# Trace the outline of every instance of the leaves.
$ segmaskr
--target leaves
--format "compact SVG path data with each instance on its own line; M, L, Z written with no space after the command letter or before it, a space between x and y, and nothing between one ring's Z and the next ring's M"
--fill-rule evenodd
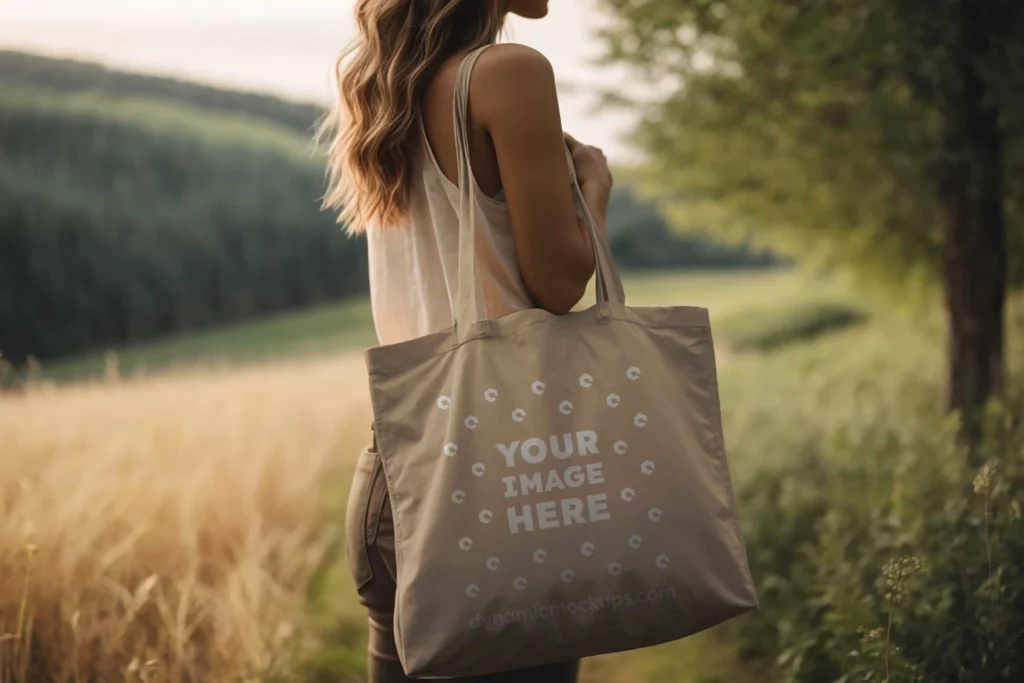
M648 190L660 198L679 229L707 230L737 241L753 238L812 266L849 268L862 277L906 289L934 287L941 275L942 213L935 169L941 158L943 107L958 87L951 62L958 26L946 0L938 3L826 0L709 2L705 0L603 0L610 19L604 34L607 60L633 67L639 76L660 86L637 106L645 115L634 138L648 159L636 170ZM1024 245L1024 228L1017 205L1024 194L1024 152L1019 130L1024 120L1020 94L1024 89L1024 12L1007 10L1000 18L1004 22L990 51L1001 67L990 71L992 89L1006 113L1009 149L1006 193L1011 199L1010 241ZM1004 83L1018 84L1012 93Z
M823 680L882 680L887 626L891 637L891 683L957 679L963 670L972 682L991 683L1017 679L1023 672L1017 651L1024 628L1024 529L1012 513L1013 503L1024 499L1024 451L1018 449L1024 425L989 422L991 455L1000 462L998 478L989 481L994 513L991 528L991 577L985 532L977 522L978 508L972 484L977 472L967 467L962 458L942 455L957 450L956 440L938 409L906 411L890 422L869 418L832 427L846 433L818 451L819 469L811 472L798 465L760 477L742 493L746 517L772 520L770 528L753 525L747 533L755 577L791 576L780 591L778 579L758 582L763 607L743 628L747 649L776 657L778 683L817 683ZM778 480L817 491L817 497L785 497L774 488ZM1018 396L1002 409L1019 415L1024 403ZM955 465L937 469L936 456ZM793 556L795 543L801 543L806 551ZM827 512L821 513L821 499L828 501Z

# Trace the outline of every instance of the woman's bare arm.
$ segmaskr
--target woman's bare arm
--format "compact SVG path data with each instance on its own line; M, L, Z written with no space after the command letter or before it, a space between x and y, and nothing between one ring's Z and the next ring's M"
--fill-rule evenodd
M557 314L565 314L581 299L594 269L594 259L589 233L579 224L569 178L569 169L552 67L545 57L533 49L521 45L504 44L493 47L482 55L474 73L471 97L474 119L487 129L493 143L513 229L521 274L530 293L541 307ZM599 187L588 192L588 206L603 226L607 204Z

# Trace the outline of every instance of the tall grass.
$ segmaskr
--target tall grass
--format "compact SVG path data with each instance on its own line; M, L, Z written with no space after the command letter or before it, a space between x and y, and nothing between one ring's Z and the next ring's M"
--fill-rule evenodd
M52 681L219 681L263 679L283 669L305 619L304 590L320 564L326 545L317 495L321 480L346 459L368 422L352 423L366 402L365 378L358 357L307 364L285 364L228 373L176 374L153 380L100 382L58 390L36 385L21 395L0 396L0 679L5 683Z
M245 368L177 370L157 377L119 378L112 363L108 380L57 388L39 383L50 374L45 366L23 393L0 395L0 683L109 681L287 681L351 683L364 679L366 630L339 544L345 498L355 457L366 438L370 419L365 374L360 357L344 355ZM750 549L753 560L767 563L799 553L808 538L782 516L762 515L765 500L775 500L771 471L794 472L803 461L813 462L851 419L872 425L899 423L916 408L909 399L920 394L937 403L941 348L918 323L873 313L868 322L762 353L723 354L721 389L730 461L738 488L749 491L741 507L748 535L763 534ZM767 680L758 669L737 661L737 643L722 641L730 629L655 648L587 660L583 679L589 683L745 683ZM631 302L643 305L683 301L710 306L722 346L735 342L727 321L780 301L807 299L806 287L789 275L730 276L660 276L629 281ZM335 330L299 313L258 327L184 338L139 351L132 367L249 352L278 358L297 337L335 339ZM787 475L779 484L805 497L820 494L811 470ZM770 652L776 641L762 638Z

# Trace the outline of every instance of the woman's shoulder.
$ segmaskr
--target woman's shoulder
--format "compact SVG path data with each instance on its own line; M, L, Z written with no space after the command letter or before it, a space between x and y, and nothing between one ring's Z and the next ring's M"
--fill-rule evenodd
M545 55L532 47L515 43L500 43L490 47L481 54L474 71L474 79L481 81L498 81L509 78L530 80L540 78L553 77L553 67Z
M498 43L491 46L482 53L478 62L480 66L494 68L535 68L542 67L551 69L551 63L544 54L535 48L519 43Z
M481 112L489 111L498 116L506 116L515 110L521 111L532 103L549 99L555 93L555 79L552 65L544 54L529 46L513 43L500 43L489 48L481 54L474 70L472 85L474 103Z

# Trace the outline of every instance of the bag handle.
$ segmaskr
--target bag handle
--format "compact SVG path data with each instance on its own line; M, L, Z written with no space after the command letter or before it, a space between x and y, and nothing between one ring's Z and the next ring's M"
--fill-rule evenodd
M458 185L460 194L457 289L455 300L455 344L461 343L478 334L476 324L487 318L481 307L482 300L476 275L476 231L475 220L477 204L474 194L475 185L471 166L468 127L469 88L472 71L478 58L491 45L486 45L469 53L460 64L455 84L454 121L458 171ZM585 220L590 233L595 259L597 304L603 318L609 314L609 304L625 304L625 295L606 235L599 229L584 199L571 154L566 146L566 153L574 199Z
M584 198L571 153L566 145L567 161L575 200L578 207L583 213L590 235L595 257L595 267L597 303L599 307L604 306L603 313L607 313L607 306L609 302L620 305L625 304L625 293L606 234L599 228Z

